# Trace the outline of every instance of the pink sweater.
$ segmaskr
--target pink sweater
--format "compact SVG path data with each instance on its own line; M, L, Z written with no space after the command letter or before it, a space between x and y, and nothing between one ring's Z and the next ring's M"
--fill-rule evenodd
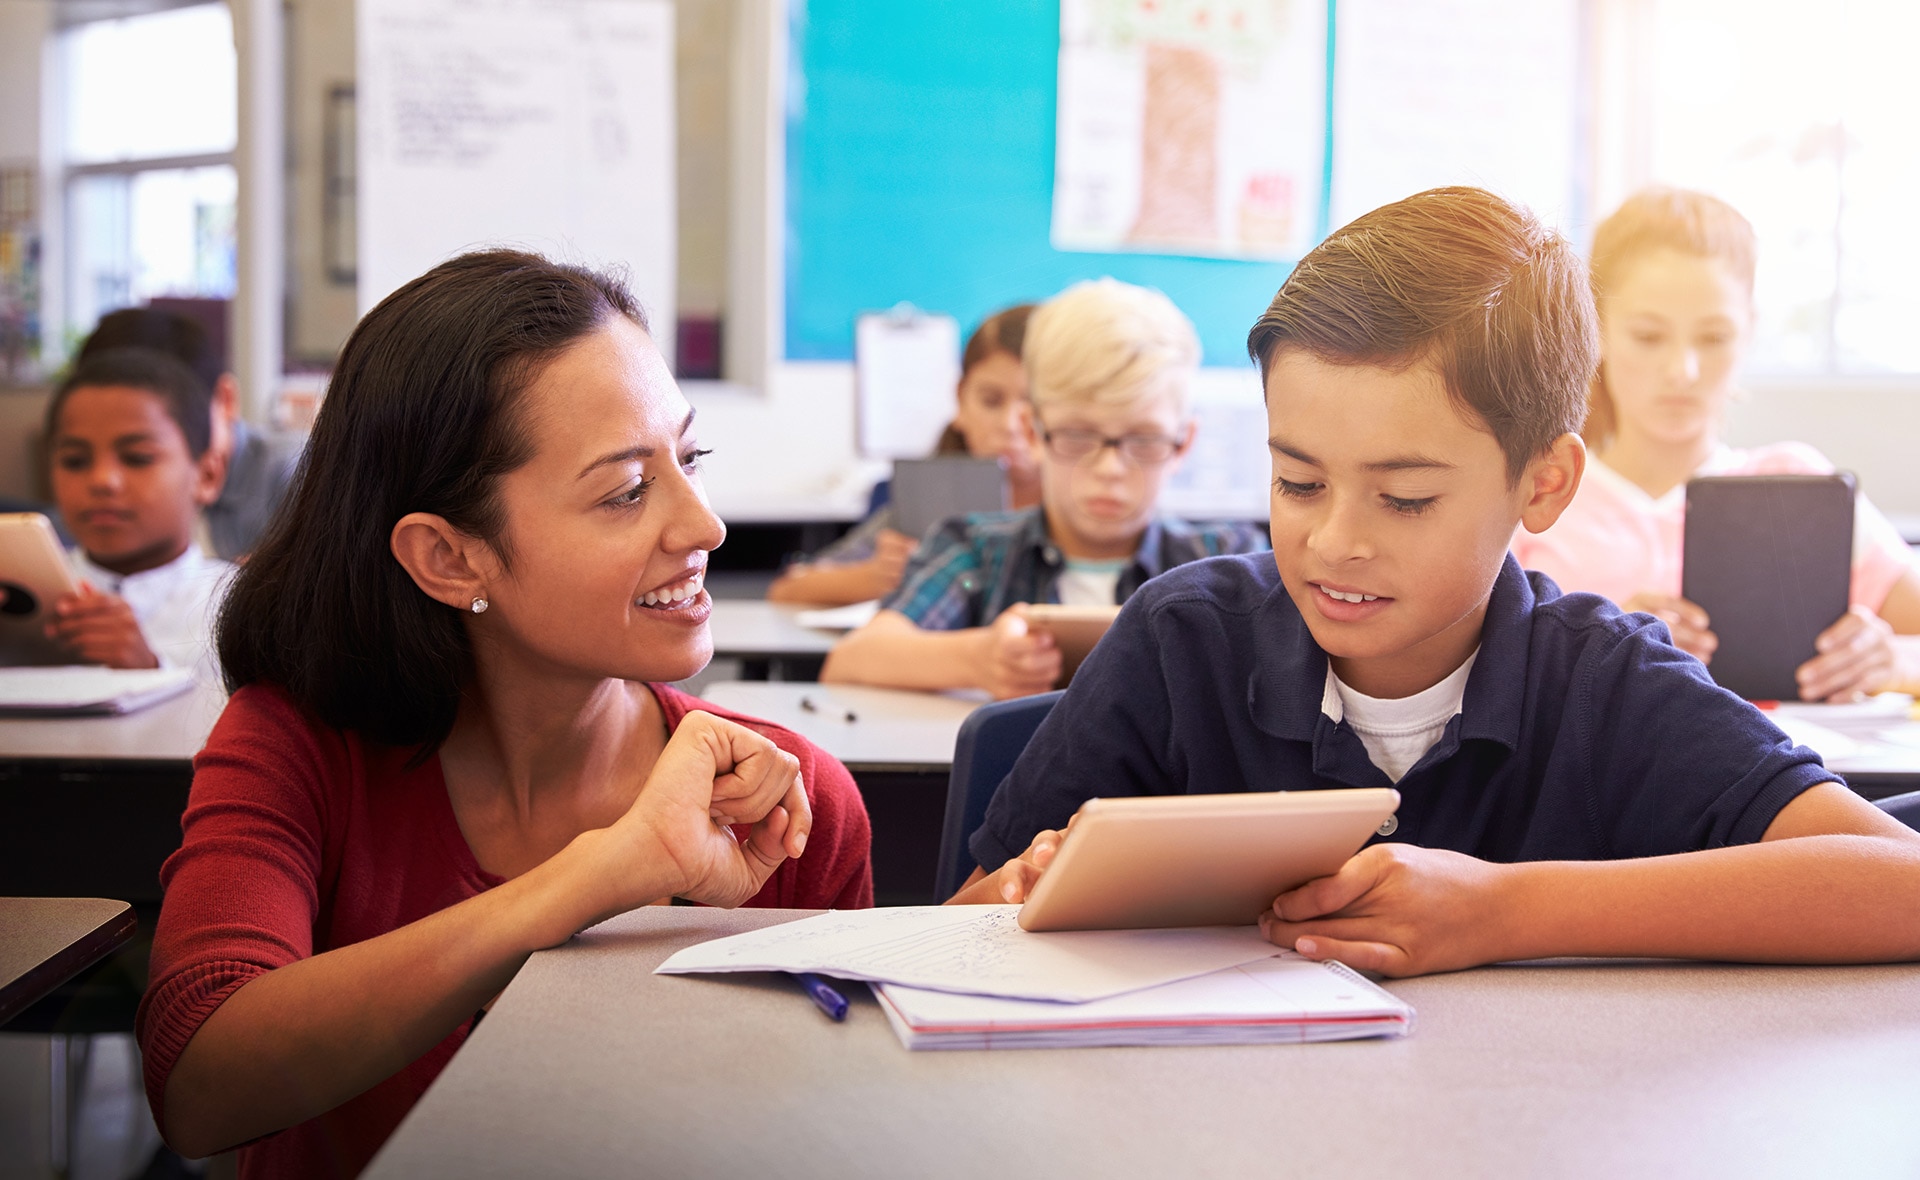
M1563 590L1598 593L1622 605L1641 591L1680 596L1685 507L1684 483L1657 499L1591 455L1584 479L1574 501L1556 523L1540 535L1517 530L1510 547L1522 567L1547 573ZM1862 495L1856 501L1850 602L1878 611L1894 586L1912 565L1912 552L1888 520ZM1812 447L1790 442L1743 450L1720 446L1695 475L1822 474L1833 472L1834 466Z

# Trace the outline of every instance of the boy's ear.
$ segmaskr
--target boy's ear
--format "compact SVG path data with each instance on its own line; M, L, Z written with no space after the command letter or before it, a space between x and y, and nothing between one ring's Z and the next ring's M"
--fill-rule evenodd
M194 461L194 480L192 492L194 502L197 508L206 509L219 499L227 477L230 452L209 445L199 458Z
M486 544L458 530L440 515L416 512L401 517L390 534L390 550L416 584L429 597L465 612L476 598L486 598L489 576L498 573L498 561Z
M1520 484L1525 497L1521 507L1521 523L1530 533L1541 533L1556 522L1576 493L1584 474L1586 451L1584 440L1576 433L1566 433L1555 439L1546 451L1530 462L1522 474Z

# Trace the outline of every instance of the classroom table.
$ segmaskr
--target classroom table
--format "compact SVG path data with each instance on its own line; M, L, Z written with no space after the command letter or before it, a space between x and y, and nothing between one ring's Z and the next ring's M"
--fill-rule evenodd
M0 897L0 1026L63 983L88 968L131 939L137 925L133 907L126 902L94 898Z
M817 680L819 665L843 632L804 627L797 619L798 613L809 608L765 601L715 598L709 624L715 658L734 658L766 670L766 680Z
M708 684L702 697L719 706L778 724L806 737L855 771L932 772L943 780L952 763L955 738L962 722L988 698L982 693L935 693L851 685L734 681Z
M795 730L847 766L862 794L872 826L872 862L877 900L882 904L925 904L932 899L955 738L962 722L987 698L981 693L933 693L848 685L735 681L706 685L702 696L713 704Z
M542 1176L1048 1177L1286 1175L1484 1177L1915 1175L1920 1169L1913 1077L1920 1064L1920 966L1785 968L1711 964L1563 962L1495 967L1385 984L1418 1011L1413 1034L1403 1039L1313 1045L907 1052L862 986L846 985L852 1008L844 1025L828 1022L790 981L778 976L658 977L651 968L683 945L805 915L801 912L651 908L623 915L529 961L366 1172L368 1180L402 1177L492 1178Z
M158 867L180 842L180 822L192 776L192 762L225 705L225 693L213 685L197 685L187 693L125 716L50 718L0 718L0 894L31 896L108 896L156 906L160 899Z

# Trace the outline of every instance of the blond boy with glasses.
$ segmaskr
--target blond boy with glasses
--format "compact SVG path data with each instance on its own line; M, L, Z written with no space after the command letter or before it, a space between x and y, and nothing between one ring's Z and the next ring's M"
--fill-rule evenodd
M1030 441L1040 456L1041 504L1023 511L949 518L918 547L900 584L871 623L847 636L827 658L822 680L924 689L982 688L1003 699L1049 690L1061 675L1061 654L1049 634L1029 628L1023 604L1118 605L1158 572L1199 558L1264 549L1265 536L1247 524L1195 525L1158 514L1159 496L1195 436L1188 405L1200 349L1192 324L1162 293L1108 279L1076 284L1039 307L1029 323L1023 352L1033 409Z

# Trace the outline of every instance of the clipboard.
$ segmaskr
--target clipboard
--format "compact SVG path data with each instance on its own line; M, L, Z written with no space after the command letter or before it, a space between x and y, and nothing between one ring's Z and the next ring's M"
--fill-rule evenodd
M1750 700L1798 700L1797 668L1816 654L1815 639L1849 609L1855 488L1851 473L1834 474L1702 477L1688 482L1681 595L1704 609L1719 643L1707 668L1716 682Z
M893 459L925 456L932 450L943 428L953 415L960 374L960 343L958 321L947 315L927 314L904 302L883 313L866 313L855 318L856 442L860 454L870 458Z

